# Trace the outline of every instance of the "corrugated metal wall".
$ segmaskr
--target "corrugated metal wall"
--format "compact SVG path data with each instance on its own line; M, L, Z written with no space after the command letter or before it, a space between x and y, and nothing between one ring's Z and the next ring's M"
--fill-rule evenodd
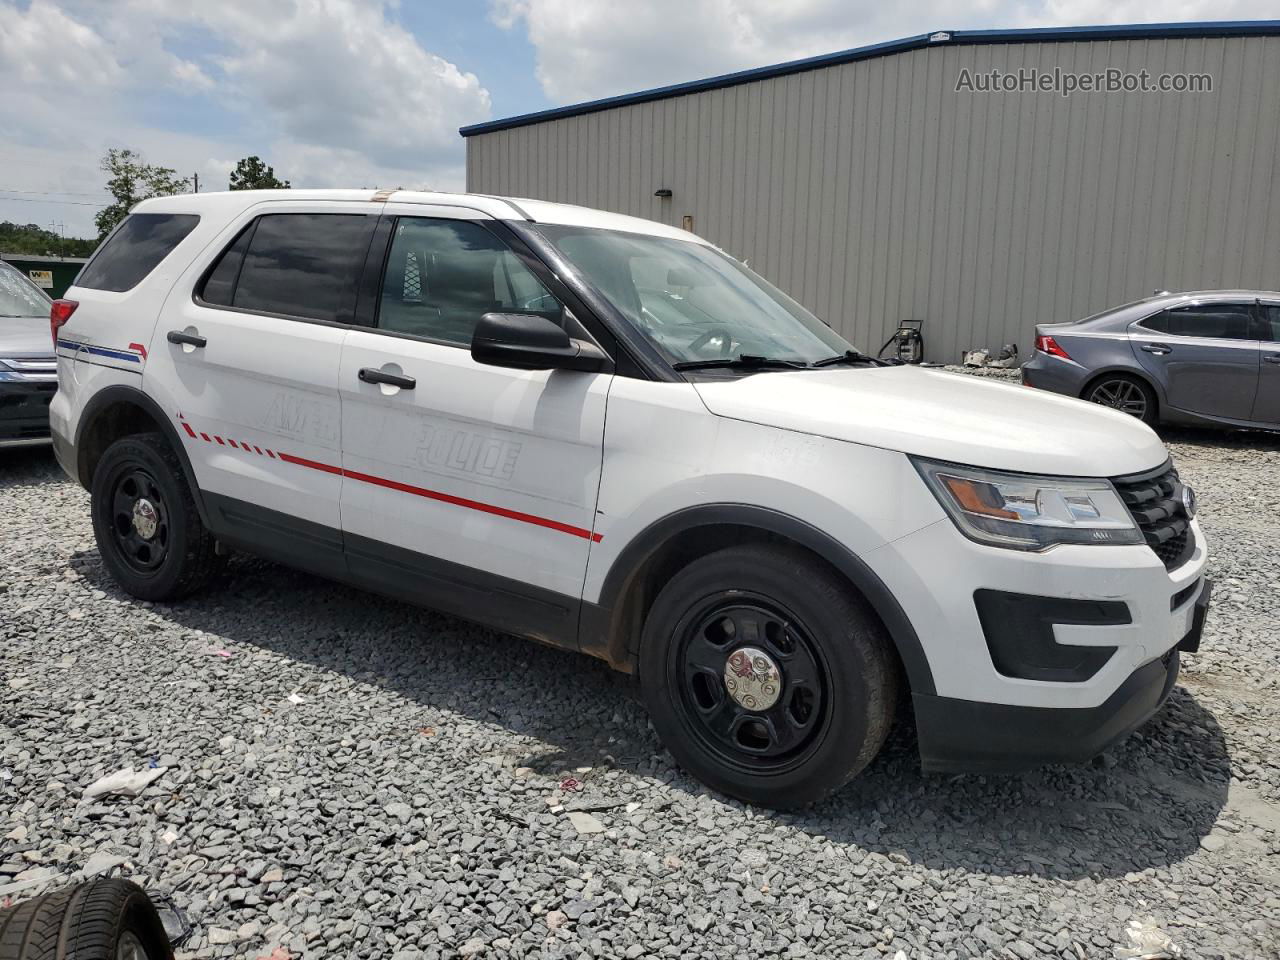
M678 224L691 214L697 231L790 292L863 349L876 349L903 318L924 319L929 359L954 361L963 349L1014 341L1029 351L1033 324L1075 319L1162 288L1280 287L1280 36L941 46L468 137L468 190L576 203ZM1213 93L1075 93L956 93L959 73L1031 68L1092 73L1107 69L1210 73ZM672 189L672 199L654 198L657 188Z

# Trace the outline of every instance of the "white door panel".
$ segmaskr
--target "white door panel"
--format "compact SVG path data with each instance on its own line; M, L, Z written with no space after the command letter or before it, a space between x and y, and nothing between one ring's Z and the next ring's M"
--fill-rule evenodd
M559 371L519 371L477 364L463 348L353 329L344 345L339 381L342 400L343 466L342 515L344 532L578 598L592 536L601 464L605 406L610 375ZM415 379L413 390L361 381L361 368L387 369Z
M344 328L208 308L183 297L179 309L165 313L149 362L149 383L165 386L174 417L181 417L183 434L199 486L205 490L339 529L340 418L337 381ZM204 348L171 344L164 338L169 329L190 330L206 339Z

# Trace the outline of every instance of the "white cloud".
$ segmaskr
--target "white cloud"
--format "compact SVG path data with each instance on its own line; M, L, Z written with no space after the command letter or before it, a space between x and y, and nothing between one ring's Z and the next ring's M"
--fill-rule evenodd
M489 95L476 76L423 49L409 32L387 20L381 4L348 0L295 0L264 29L260 0L225 0L204 6L195 16L227 45L229 52L218 62L236 96L266 110L288 140L304 146L325 146L369 155L381 165L400 168L458 159L458 126L489 116Z
M92 87L119 83L122 72L103 37L85 25L67 16L63 11L47 0L34 0L25 12L0 4L0 76L8 83L23 83L48 91L67 92L79 86Z
M218 0L214 3L179 4L158 0L34 0L27 8L13 0L0 0L0 112L0 191L28 190L19 200L0 200L0 218L46 223L55 217L68 223L68 233L91 235L91 194L102 189L96 162L108 146L139 148L149 161L200 174L203 188L221 189L235 158L252 153L262 156L296 186L428 185L462 188L464 149L456 128L489 117L491 99L478 78L430 51L388 17L388 0ZM58 205L38 198L53 190L77 192ZM216 132L205 134L187 116L208 117Z
M569 0L491 0L491 19L507 29L523 28L537 51L537 76L547 96L559 104L594 99L945 29L1002 28L1090 24L1271 18L1275 15L1275 0L1041 0L1034 2L979 0L961 7L938 0L856 5L844 0L656 0L625 6Z

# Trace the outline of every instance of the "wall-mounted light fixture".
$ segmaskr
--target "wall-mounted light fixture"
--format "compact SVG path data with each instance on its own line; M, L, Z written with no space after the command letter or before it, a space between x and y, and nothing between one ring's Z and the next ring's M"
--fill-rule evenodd
M654 195L655 197L667 199L673 196L672 190L666 188L662 188L655 191Z

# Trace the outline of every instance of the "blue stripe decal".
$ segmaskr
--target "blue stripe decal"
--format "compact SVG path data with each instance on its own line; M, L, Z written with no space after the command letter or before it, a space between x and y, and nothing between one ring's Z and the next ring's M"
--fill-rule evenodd
M58 347L79 352L81 351L100 356L140 363L141 359L138 354L114 349L90 345L73 341L59 339L56 343Z
M461 127L458 131L463 138L564 118L583 115L623 106L670 98L935 46L1174 38L1196 38L1280 35L1280 20L1261 20L1114 25L991 30L941 30L838 52L605 98Z

